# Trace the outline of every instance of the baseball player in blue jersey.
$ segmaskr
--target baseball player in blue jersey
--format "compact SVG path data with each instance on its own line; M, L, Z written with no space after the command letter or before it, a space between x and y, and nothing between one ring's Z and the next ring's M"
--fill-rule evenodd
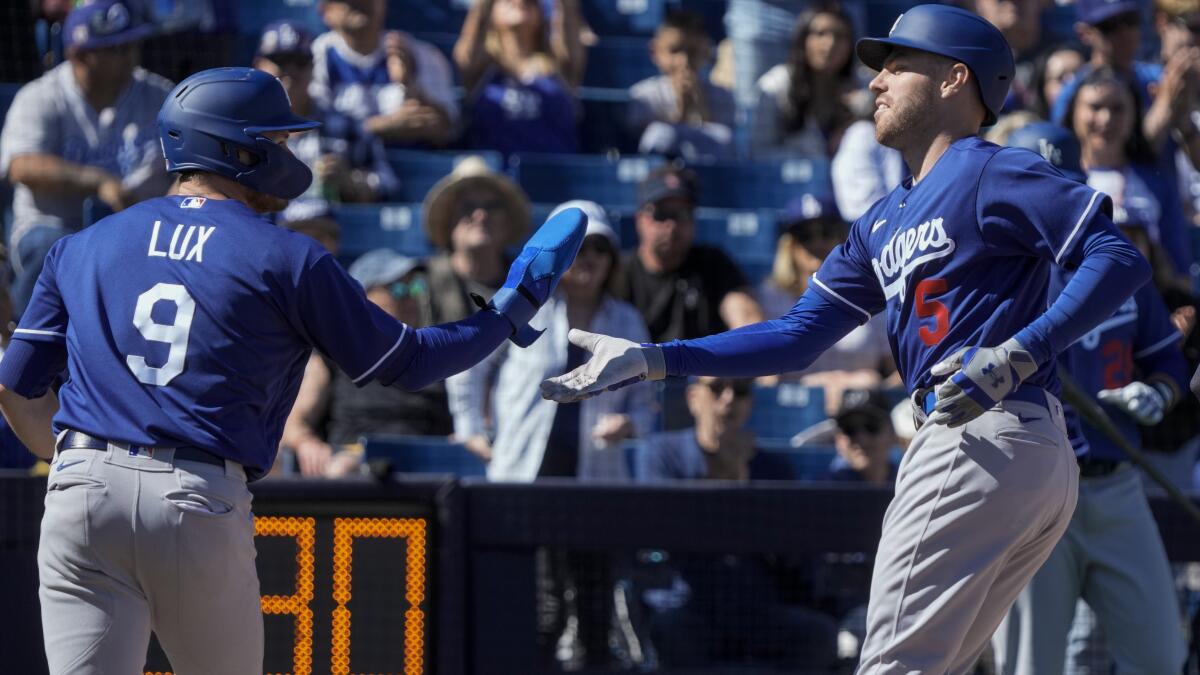
M829 255L793 309L778 319L695 340L646 345L575 331L570 339L594 353L588 364L543 383L543 395L562 401L575 400L645 378L687 375L748 377L800 369L853 328L884 311L893 353L921 424L903 460L877 551L859 674L968 673L1008 609L1066 529L1076 501L1078 471L1056 393L1055 356L1117 310L1150 275L1149 264L1110 222L1111 202L1103 195L1063 176L1040 157L1025 150L1001 148L977 138L980 125L994 121L1013 78L1012 52L999 31L976 15L950 6L921 4L900 15L887 38L859 40L857 55L879 73L872 81L877 139L902 153L912 176L853 223L847 241ZM1053 305L1046 305L1049 270L1059 265L1076 271Z
M1069 435L1081 469L1077 508L1063 537L1019 597L993 639L1000 674L1009 675L1042 675L1064 673L1068 638L1079 597L1083 598L1099 619L1119 673L1181 673L1187 654L1168 560L1138 475L1118 446L1066 406ZM1086 393L1097 398L1129 442L1140 446L1139 425L1155 425L1180 397L1187 384L1187 363L1179 347L1182 339L1153 283L1146 283L1113 314L1058 355L1059 367L1071 374ZM1071 177L1086 180L1079 167L1080 148L1071 132L1061 126L1044 122L1012 133L1008 144L1034 150ZM1050 298L1067 286L1073 273L1057 267L1051 274Z
M170 195L137 204L55 244L0 368L0 407L28 448L52 462L38 556L45 646L51 673L139 673L153 629L177 673L262 674L263 634L248 481L268 472L311 349L320 349L360 384L373 380L413 390L477 363L508 337L525 346L536 337L526 325L572 261L583 237L587 217L571 209L540 227L513 264L505 284L484 310L461 322L416 330L398 322L366 300L363 290L316 241L273 225L263 217L308 189L312 173L286 148L288 134L313 129L317 124L294 115L279 80L247 67L203 71L180 82L164 102L158 121L167 170L177 175ZM69 377L56 395L46 387L65 368Z

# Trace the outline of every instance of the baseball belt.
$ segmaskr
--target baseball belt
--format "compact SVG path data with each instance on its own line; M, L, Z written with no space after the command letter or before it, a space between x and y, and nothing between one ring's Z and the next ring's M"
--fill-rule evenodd
M97 438L81 432L69 430L63 436L59 444L59 450L76 449L86 449L103 452L108 450L109 446L136 454L141 450L148 450L152 455L156 451L174 450L173 455L176 460L186 460L224 467L225 463L224 459L210 452L194 446L163 447L159 448L140 446Z

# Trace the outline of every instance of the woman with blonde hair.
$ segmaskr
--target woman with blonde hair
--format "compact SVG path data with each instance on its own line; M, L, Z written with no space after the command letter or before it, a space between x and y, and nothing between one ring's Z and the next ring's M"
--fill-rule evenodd
M810 279L833 249L845 241L850 227L841 217L831 196L806 193L792 199L782 219L772 274L758 286L756 295L766 317L777 317L787 313L806 290ZM825 388L826 409L832 414L839 408L842 392L847 389L871 389L879 387L895 368L882 315L878 315L848 334L804 370L781 375L783 381L798 381L804 385Z
M544 4L538 0L478 0L469 11L453 54L467 92L468 107L466 141L471 148L497 150L507 155L519 152L573 152L577 150L577 108L574 91L582 79L585 61L579 0L553 0Z

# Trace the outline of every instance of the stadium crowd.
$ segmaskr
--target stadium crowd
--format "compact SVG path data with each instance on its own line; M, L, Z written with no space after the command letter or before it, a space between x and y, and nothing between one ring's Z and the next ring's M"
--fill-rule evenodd
M46 71L15 89L0 136L8 270L0 297L0 326L7 341L54 241L168 187L154 118L173 81L210 65L252 65L281 79L297 114L323 122L319 131L291 136L288 147L314 171L311 189L276 217L277 224L315 238L346 263L373 303L413 327L463 319L501 286L513 250L554 207L579 206L590 218L578 259L533 323L546 334L527 350L506 344L473 370L413 394L375 384L359 389L322 354L313 353L287 426L276 474L334 478L371 470L372 446L440 440L446 453L466 454L493 481L569 477L587 480L817 479L889 484L914 422L880 314L848 335L806 370L756 382L714 378L658 386L645 383L580 403L561 405L538 396L537 383L580 364L587 354L566 340L574 327L643 342L703 336L782 315L799 298L824 258L846 238L850 223L907 177L899 153L875 142L870 73L854 56L854 40L906 6L867 0L647 0L641 4L584 0L331 0L267 3L251 19L230 0L159 2L93 0L74 7L43 1L28 29L46 28L36 58ZM1016 53L1017 74L1002 117L985 135L1001 145L1024 127L1047 120L1070 132L1084 181L1114 198L1114 220L1155 264L1154 283L1180 336L1173 344L1195 369L1200 362L1197 298L1200 282L1200 0L1080 0L1059 6L1045 0L964 0L965 5L1001 29ZM734 573L754 588L742 610L770 615L805 636L836 635L828 618L784 607L768 592L781 561L727 558L716 569L685 561L673 567L665 590L646 606L661 660L687 666L729 655L696 653L689 638L728 629L678 596L721 592L713 578ZM1141 426L1141 445L1178 486L1190 492L1200 482L1200 402L1185 395L1158 423ZM554 634L559 663L596 665L607 634L577 614ZM833 662L835 638L797 642L784 654L731 638L711 638L713 644L742 644L744 657L789 665ZM34 462L7 428L0 434L0 466L27 467ZM548 561L558 585L572 584L579 561ZM583 200L566 173L595 168L580 181L606 181ZM1138 378L1132 363L1111 363L1116 385ZM181 54L209 43L211 54Z

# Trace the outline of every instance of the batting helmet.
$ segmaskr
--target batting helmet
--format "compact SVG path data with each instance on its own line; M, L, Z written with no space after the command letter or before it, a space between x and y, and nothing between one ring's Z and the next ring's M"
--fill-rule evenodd
M881 70L891 51L897 47L904 47L937 54L965 64L978 82L980 93L987 112L984 126L994 124L1005 100L1014 77L1015 68L1012 50L999 30L978 15L962 9L945 5L926 4L913 7L898 17L887 38L864 38L857 41L856 52L863 63L875 70Z
M168 172L191 170L207 171L233 180L251 189L285 199L292 199L304 193L312 182L312 173L304 163L263 134L273 131L303 131L319 127L320 123L295 115L285 90L279 80L262 71L250 68L218 68L199 72L181 81L168 96L158 115L160 138ZM240 160L237 150L244 150L252 156L249 164Z

